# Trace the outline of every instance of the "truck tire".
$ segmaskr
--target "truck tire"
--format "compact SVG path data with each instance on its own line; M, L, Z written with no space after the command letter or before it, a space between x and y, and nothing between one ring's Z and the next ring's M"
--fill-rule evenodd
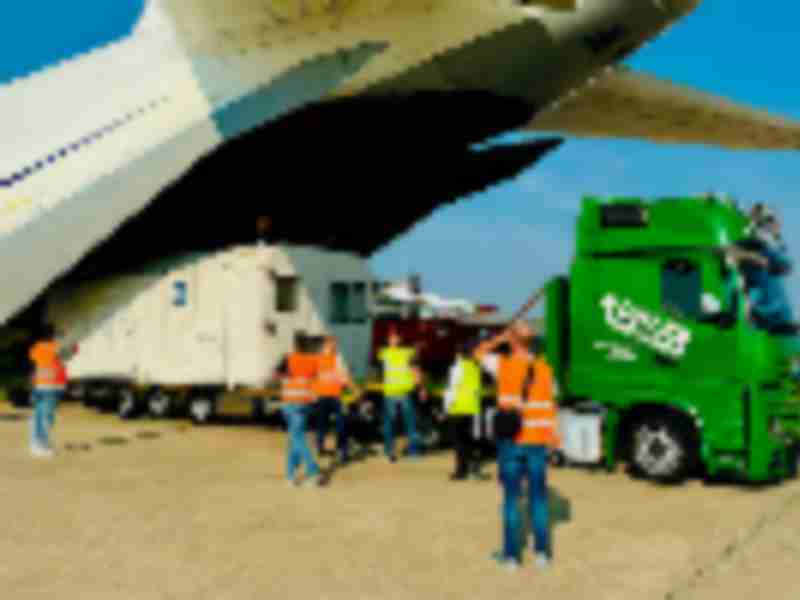
M215 403L213 398L209 395L204 394L200 394L191 398L189 405L189 412L191 419L195 424L200 425L208 423L213 418L215 410Z
M635 474L651 480L663 483L678 483L684 481L696 464L697 448L693 429L680 418L667 415L652 415L642 417L636 421L631 429L630 448L630 456L631 466Z
M121 388L118 394L118 402L117 413L120 418L125 420L132 419L139 415L141 408L140 404L135 392L129 388Z
M150 393L147 399L147 406L149 414L155 418L168 418L173 414L175 407L175 401L171 396L162 390L155 390Z

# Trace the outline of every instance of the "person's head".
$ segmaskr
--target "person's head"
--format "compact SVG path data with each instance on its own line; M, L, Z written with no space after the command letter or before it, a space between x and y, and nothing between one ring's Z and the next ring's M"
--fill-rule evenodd
M38 329L38 333L37 337L41 340L45 340L50 341L54 340L58 334L58 332L55 327L52 323L42 323Z
M780 232L780 223L774 212L764 203L758 203L750 210L750 219L757 227L765 230L774 235L778 235Z
M527 352L536 333L534 329L527 323L520 321L512 326L509 341L510 348L512 353L523 352Z
M308 345L308 337L304 331L296 331L294 338L294 350L297 352L305 352Z
M328 335L324 337L322 345L322 351L325 353L336 353L338 349L338 345L336 337L332 335Z
M471 339L460 342L457 346L456 351L458 356L468 358L472 357L480 342L476 339Z
M780 223L775 215L771 215L764 220L763 227L770 233L775 236L779 236L781 229Z
M401 343L401 338L398 331L394 328L389 330L388 337L388 342L390 346L399 346Z

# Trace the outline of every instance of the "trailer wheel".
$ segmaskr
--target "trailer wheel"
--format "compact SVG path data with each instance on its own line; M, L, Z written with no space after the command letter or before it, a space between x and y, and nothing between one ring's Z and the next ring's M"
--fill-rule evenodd
M631 465L635 474L663 483L679 483L688 476L695 463L697 452L694 431L689 424L677 417L656 414L641 417L632 427L630 443L631 455Z
M149 414L155 418L166 418L172 415L175 407L175 401L171 396L162 390L154 390L148 397L147 404Z
M214 415L214 400L209 396L203 395L199 395L191 398L189 405L189 410L190 416L193 422L198 425L208 423Z
M126 420L134 418L139 414L140 408L138 400L134 391L129 388L122 388L119 393L117 412L119 417Z
M8 398L10 403L16 408L26 408L31 406L30 396L31 392L23 388L16 387L18 388L13 388L8 391Z
M567 462L566 458L564 454L561 450L552 450L549 454L549 464L554 467L558 468L562 468L567 466Z

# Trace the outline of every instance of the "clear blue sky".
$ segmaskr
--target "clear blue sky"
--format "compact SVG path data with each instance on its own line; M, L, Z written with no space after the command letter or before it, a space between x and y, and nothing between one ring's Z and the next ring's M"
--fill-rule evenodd
M583 194L660 196L704 193L711 190L730 193L746 204L759 200L773 204L784 221L784 236L790 241L796 260L800 260L800 242L792 240L800 222L800 152L731 152L700 146L665 146L629 141L583 141L569 139L562 148L514 180L442 210L374 257L372 264L378 278L399 279L413 271L422 274L424 286L430 291L499 305L510 314L547 277L567 270L572 254L574 220ZM800 119L800 91L795 43L800 15L800 4L786 0L770 3L770 10L757 10L756 3L706 0L698 11L630 59L628 65L669 79ZM796 306L800 304L800 269L793 279L792 290Z

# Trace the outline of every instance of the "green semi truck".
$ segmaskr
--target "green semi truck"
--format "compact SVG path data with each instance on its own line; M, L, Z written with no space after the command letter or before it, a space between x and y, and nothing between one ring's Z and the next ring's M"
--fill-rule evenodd
M557 277L548 282L546 292L546 352L562 385L561 406L592 405L602 411L602 454L609 469L623 459L640 475L654 480L675 481L700 470L711 476L728 474L753 482L780 480L795 473L800 432L800 409L793 372L800 354L797 331L791 327L772 333L753 323L742 272L740 244L748 238L749 218L732 203L713 198L667 198L649 202L635 198L585 198L577 225L575 257L568 277Z

